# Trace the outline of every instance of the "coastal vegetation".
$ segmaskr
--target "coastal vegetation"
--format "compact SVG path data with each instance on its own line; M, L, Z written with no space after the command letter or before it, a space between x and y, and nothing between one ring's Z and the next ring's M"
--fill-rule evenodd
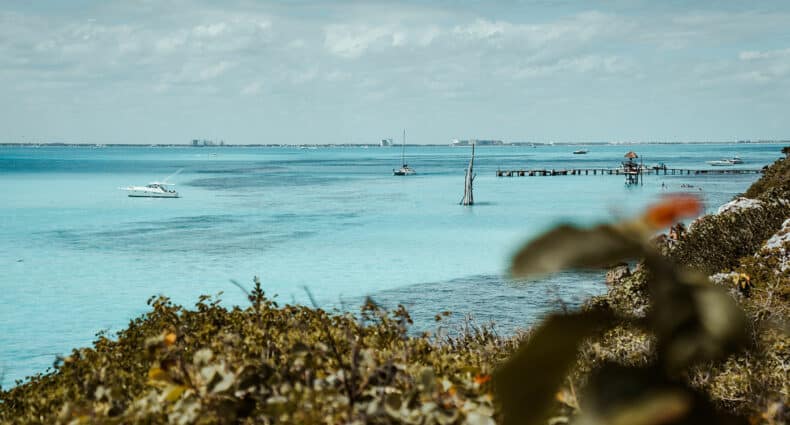
M567 268L601 268L620 263L610 274L608 293L590 300L578 311L559 311L534 328L505 338L490 327L469 323L455 334L411 333L411 318L403 306L388 312L370 300L357 313L329 312L317 307L281 305L264 293L265 283L256 279L248 294L249 306L225 308L217 297L204 296L191 308L179 307L163 296L149 299L150 310L115 335L98 333L92 347L76 349L56 362L52 370L0 391L0 423L178 423L348 423L411 424L576 423L658 424L681 423L785 423L790 419L788 369L790 362L790 257L790 158L777 160L748 191L715 214L698 218L687 227L674 225L670 236L654 234L699 211L699 202L692 196L670 196L634 219L588 229L562 226L526 244L513 260L512 274L526 278ZM441 325L447 313L437 312L436 323Z

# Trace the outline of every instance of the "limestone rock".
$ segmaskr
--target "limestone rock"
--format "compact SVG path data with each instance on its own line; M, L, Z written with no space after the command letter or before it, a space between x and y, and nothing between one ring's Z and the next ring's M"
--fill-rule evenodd
M761 201L754 199L747 198L743 197L739 197L727 203L726 203L719 207L717 214L720 214L728 212L736 212L741 210L754 208L758 208L763 206Z
M616 266L608 271L607 271L605 279L608 286L612 286L617 284L623 279L631 275L631 271L626 263L621 263Z

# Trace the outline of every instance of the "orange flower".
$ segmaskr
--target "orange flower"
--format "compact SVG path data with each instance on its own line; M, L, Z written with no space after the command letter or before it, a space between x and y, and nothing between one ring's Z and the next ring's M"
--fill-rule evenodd
M164 342L165 346L169 347L175 344L177 338L176 334L171 332L171 333L166 334L164 337Z
M474 382L479 385L482 385L486 383L491 380L491 376L489 375L478 375L474 377Z
M685 194L676 194L667 196L660 202L648 208L643 217L645 221L652 227L657 228L663 228L675 223L681 218L695 216L701 213L702 209L702 204L696 196Z

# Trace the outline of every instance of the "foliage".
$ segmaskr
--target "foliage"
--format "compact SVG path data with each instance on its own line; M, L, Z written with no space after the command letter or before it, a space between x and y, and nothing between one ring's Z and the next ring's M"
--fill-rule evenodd
M718 408L748 417L752 423L785 423L790 421L790 411L787 404L790 394L787 366L790 362L790 338L787 331L790 314L790 266L788 237L776 238L787 232L788 222L772 239L772 246L763 245L763 241L778 229L777 221L789 215L785 204L762 197L762 211L732 210L714 217L708 216L696 221L679 241L659 238L659 250L669 256L718 272L711 280L731 295L746 314L749 345L721 362L707 362L693 366L686 371L684 378L691 386L708 394ZM653 338L634 326L618 325L610 332L585 344L572 376L577 387L589 380L589 372L607 360L628 365L645 365L655 354L651 346ZM606 295L594 298L588 302L588 308L610 308L619 315L635 318L644 317L649 308L648 276L644 267L638 266L632 275L624 277L611 287ZM770 194L785 193L781 187L786 181L775 181L770 174L753 185ZM790 160L786 159L773 164L768 170L787 169ZM749 248L721 252L721 239L730 247L740 246ZM760 217L776 217L770 220L759 220ZM784 240L783 246L776 243Z
M358 317L328 313L320 309L288 305L281 307L264 295L258 282L250 295L251 307L224 309L216 298L201 297L194 310L185 309L162 297L150 300L152 311L133 321L114 341L100 335L92 348L75 350L57 366L55 373L35 376L28 382L0 394L0 421L20 423L232 423L343 423L355 421L370 423L491 423L495 413L489 380L494 366L513 349L511 342L496 337L489 328L469 327L467 333L439 341L427 335L409 337L406 332L410 317L403 307L387 313L371 302L366 304Z
M679 246L671 251L670 256L676 261L709 274L731 269L737 266L739 259L757 251L765 240L771 236L790 215L790 198L769 198L756 207L737 210L703 217L694 222L687 235L678 242Z
M762 177L749 188L745 194L747 197L756 199L770 197L790 199L790 161L786 160L790 157L790 146L782 148L782 153L786 155L785 160L780 160L765 169Z
M679 217L696 213L700 208L699 200L685 195L675 195L652 207L641 217L612 225L602 225L588 230L563 225L529 243L515 256L512 269L514 274L524 276L557 271L563 268L600 267L641 256L649 272L645 277L651 306L643 320L623 316L618 319L622 324L643 327L655 336L655 354L642 365L624 365L607 362L595 369L586 384L582 422L635 424L724 422L739 423L738 417L715 409L706 396L679 379L681 373L698 364L722 360L746 344L745 318L728 294L709 284L707 277L675 265L660 255L649 242L656 229L675 223ZM597 306L580 313L553 316L542 324L496 374L495 386L502 405L505 424L538 424L550 419L553 406L549 395L558 392L584 341L600 328L611 329L618 324L612 310Z

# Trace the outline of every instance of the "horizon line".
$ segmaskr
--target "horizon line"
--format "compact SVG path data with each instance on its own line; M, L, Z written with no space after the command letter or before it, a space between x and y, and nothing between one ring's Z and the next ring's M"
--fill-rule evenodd
M393 147L403 145L394 143L387 145L382 145L378 143L255 143L235 144L225 143L221 144L197 145L191 143L101 143L79 142L0 142L0 146L45 146L56 147L60 146L67 147L173 147L206 148L243 147L380 147ZM531 142L523 141L506 142L497 140L495 144L486 139L484 143L477 143L478 146L496 147L509 146L550 146L589 145L635 145L660 144L664 145L687 144L757 144L790 143L790 139L760 139L756 140L697 141L622 141L594 142ZM448 143L407 143L406 146L435 146L458 147L468 147L473 145L472 140L483 141L482 138L462 141L467 143L458 144Z

